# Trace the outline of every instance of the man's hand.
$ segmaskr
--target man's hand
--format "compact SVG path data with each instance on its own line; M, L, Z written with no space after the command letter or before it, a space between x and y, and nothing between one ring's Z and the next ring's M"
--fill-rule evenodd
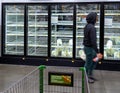
M100 53L97 54L98 59L102 59L103 57L104 56Z
M103 56L101 53L99 53L96 55L98 56L93 59L94 62L97 62L104 57Z

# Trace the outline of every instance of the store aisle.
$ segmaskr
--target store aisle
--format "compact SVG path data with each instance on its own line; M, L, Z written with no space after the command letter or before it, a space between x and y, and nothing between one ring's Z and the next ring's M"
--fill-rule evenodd
M120 93L119 90L120 92L120 72L118 71L107 71L99 70L95 70L95 77L97 77L98 81L97 80L94 84L90 84L90 87L91 93ZM0 92L1 92L7 88L15 82L20 79L27 74L36 68L36 66L32 66L18 65L12 65L4 64L0 64ZM52 67L51 68L52 70Z

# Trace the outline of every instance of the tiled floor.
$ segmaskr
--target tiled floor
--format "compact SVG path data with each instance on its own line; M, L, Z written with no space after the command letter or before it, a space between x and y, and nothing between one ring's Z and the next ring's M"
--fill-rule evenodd
M29 66L23 66L21 65L17 66L19 65L14 65L0 64L0 92L4 91L6 89L11 85L16 82L16 81L20 79L27 74L32 71L32 70L36 68L37 67Z
M99 80L97 81L93 84L90 84L90 87L91 93L120 93L120 72L116 71L107 71L99 70L95 70L95 77ZM36 66L28 66L22 65L24 66L20 65L14 65L0 64L0 92L1 92L7 88L22 77L24 76L28 73L32 71L32 70L36 68Z
M90 87L91 93L120 93L120 72L118 71L102 71L104 70L101 71L97 70L96 72L95 70L95 75L98 79L99 80L94 83L95 84L90 84Z

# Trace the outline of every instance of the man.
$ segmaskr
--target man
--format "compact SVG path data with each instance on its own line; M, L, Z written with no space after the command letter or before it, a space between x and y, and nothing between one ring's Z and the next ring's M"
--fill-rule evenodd
M98 53L97 44L97 39L96 32L95 23L97 22L98 18L97 13L93 12L92 12L88 14L86 18L87 23L84 29L84 40L83 38L84 51L86 55L86 59L85 66L88 77L88 82L90 83L94 83L95 79L96 80L93 76L93 71L96 66L97 62L93 62L95 61L93 59L98 55L100 55L100 53Z

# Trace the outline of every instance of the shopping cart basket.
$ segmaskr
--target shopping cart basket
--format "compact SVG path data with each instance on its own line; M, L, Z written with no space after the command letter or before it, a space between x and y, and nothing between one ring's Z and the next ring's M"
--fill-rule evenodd
M0 93L90 93L88 81L85 69L84 67L79 68L77 67L73 67L51 66L46 66L42 65L40 66L22 78L16 82L7 89Z

